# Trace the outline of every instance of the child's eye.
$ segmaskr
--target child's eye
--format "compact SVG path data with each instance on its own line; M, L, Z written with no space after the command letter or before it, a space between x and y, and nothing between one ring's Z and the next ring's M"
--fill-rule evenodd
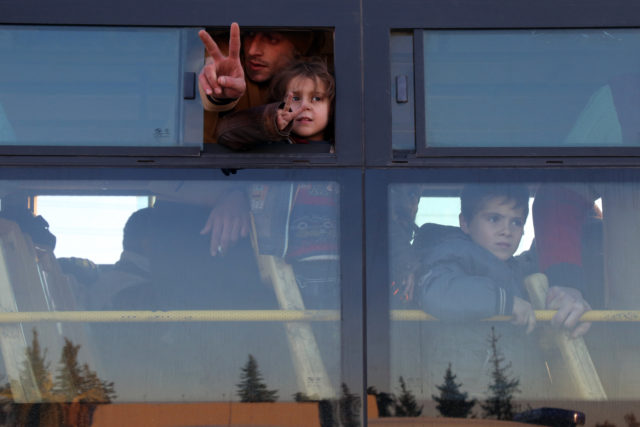
M323 97L321 96L314 96L312 99L312 101L318 102L322 102L323 101Z
M296 95L292 96L292 101L300 101L300 97L298 96L294 96Z
M516 219L512 220L512 225L519 228L523 228L524 226L524 222L520 219Z
M491 215L487 218L488 220L488 221L492 223L496 223L501 219L500 216L501 215Z

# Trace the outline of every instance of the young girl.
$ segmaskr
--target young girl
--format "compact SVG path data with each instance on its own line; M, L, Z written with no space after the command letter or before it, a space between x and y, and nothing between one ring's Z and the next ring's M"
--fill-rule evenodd
M296 61L273 78L268 97L272 103L233 114L234 118L241 114L244 120L225 120L225 117L221 118L216 137L218 143L237 150L246 150L259 143L282 141L298 144L325 141L328 145L332 136L332 123L333 103L335 96L335 85L333 77L328 71L326 65L321 60Z

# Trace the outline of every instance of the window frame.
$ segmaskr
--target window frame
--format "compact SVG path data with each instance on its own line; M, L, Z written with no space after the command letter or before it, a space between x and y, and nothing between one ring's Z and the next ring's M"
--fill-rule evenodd
M26 199L34 195L81 195L104 196L140 194L130 189L102 189L106 181L141 181L142 185L151 180L176 180L180 181L209 180L228 184L248 182L293 181L307 182L312 181L335 181L340 186L338 215L339 219L340 287L340 329L341 379L355 395L360 397L365 389L363 364L364 353L363 274L363 259L361 255L361 243L363 239L364 227L360 220L363 216L362 207L362 176L359 170L344 168L334 168L330 170L306 169L260 169L244 170L225 176L215 169L181 168L125 168L119 167L97 168L85 167L67 168L39 166L35 167L0 168L0 180L8 180L26 183L33 181L47 184L46 189L40 190L26 186L11 196ZM57 181L95 181L95 187L80 186L72 189L57 190L51 184ZM360 224L360 227L347 226L347 224ZM364 398L361 407L366 408ZM366 415L366 409L361 413Z
M98 1L61 0L53 3L42 0L30 0L28 5L2 0L3 13L0 17L0 25L53 25L76 26L174 27L199 29L209 27L227 28L231 22L237 22L243 27L265 27L265 21L270 28L289 28L330 29L334 31L334 62L336 66L336 111L335 138L338 142L335 154L310 153L303 148L299 150L290 149L283 153L234 153L221 147L196 152L192 147L181 147L168 149L148 147L68 147L12 146L0 147L0 163L11 157L12 162L30 160L51 162L42 156L58 157L62 164L68 159L73 159L73 163L88 164L104 161L111 164L131 165L129 157L143 157L152 159L154 164L164 163L165 158L182 158L188 166L192 161L214 167L242 167L254 165L291 166L335 165L352 166L361 164L363 156L363 110L361 102L362 61L353 61L354 53L361 59L360 3L355 0L322 2L318 0L305 0L305 7L293 8L288 0L274 0L267 9L262 2L251 0L240 3L203 3L196 0L172 1L158 8L156 3L149 0L142 0L133 4L118 0L107 5Z
M377 125L365 128L366 152L366 164L372 166L392 165L397 167L446 165L461 166L477 164L498 165L520 164L527 158L526 165L547 166L566 164L587 166L594 163L616 166L640 164L640 147L532 147L512 148L508 147L430 148L426 146L422 35L423 30L453 29L457 30L557 28L562 29L597 28L640 28L640 5L629 0L616 0L610 3L596 0L587 2L559 4L548 0L513 2L494 0L451 2L444 0L432 0L427 5L406 0L395 2L388 0L371 0L363 10L364 36L364 69L376 69L380 72L365 74L364 97L366 121ZM375 89L382 87L388 88L392 78L389 65L391 33L396 31L412 32L414 36L414 93L409 93L409 102L415 102L415 114L416 150L395 152L392 147L391 118L391 91Z

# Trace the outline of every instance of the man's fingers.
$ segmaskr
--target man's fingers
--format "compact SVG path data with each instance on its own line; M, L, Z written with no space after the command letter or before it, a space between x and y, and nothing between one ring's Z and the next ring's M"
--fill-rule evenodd
M566 318L563 324L567 328L571 329L575 327L578 323L580 318L585 311L581 305L577 306L578 305L573 305L573 309L569 313Z
M208 95L211 95L213 92L213 88L209 83L209 79L207 78L205 73L205 69L203 69L203 70L198 77L200 86L204 92Z
M238 77L240 78L226 76L222 76L218 78L217 82L220 86L224 88L229 89L243 93L246 86L245 81L243 77Z
M222 246L221 239L223 231L223 225L221 220L215 219L212 226L211 230L210 251L212 256L216 256L219 252L219 250Z
M235 59L239 59L240 49L241 45L240 32L239 25L235 22L231 24L230 32L229 47L229 57Z
M201 235L205 235L206 234L211 230L212 226L212 217L210 216L204 226L200 232Z
M566 306L558 308L557 313L552 317L551 324L554 326L558 327L564 324L565 321L568 315L570 310L568 306Z
M219 48L211 36L204 30L200 30L198 34L206 49L209 54L215 61L219 61L225 58L224 57L221 52Z

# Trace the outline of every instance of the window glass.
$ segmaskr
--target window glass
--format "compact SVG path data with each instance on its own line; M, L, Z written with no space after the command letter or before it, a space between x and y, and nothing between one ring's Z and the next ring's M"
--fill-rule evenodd
M640 330L637 323L640 298L635 279L640 272L635 261L640 252L637 211L640 199L640 182L635 175L621 175L573 181L555 181L546 174L542 180L523 181L508 173L497 181L469 172L450 181L416 180L388 184L389 300L389 376L386 386L370 381L377 417L452 417L514 420L543 425L584 425L593 425L607 421L619 426L638 413L640 365L636 356L640 347ZM592 320L590 327L576 320L584 313ZM372 344L369 352L379 350Z
M339 182L326 180L252 181L179 180L19 181L0 181L3 196L0 214L0 310L4 312L1 338L3 415L21 425L39 425L30 418L37 410L41 421L57 415L55 406L34 403L83 402L82 409L64 416L91 417L96 425L121 425L136 414L146 417L165 403L167 420L176 415L175 425L241 424L250 419L285 426L290 418L306 425L338 425L339 407L352 403L354 419L359 419L359 390L345 391L341 367ZM108 251L110 237L121 242L115 257ZM26 207L37 196L37 216ZM76 241L59 252L67 239ZM199 401L197 409L183 405ZM62 403L60 411L72 411ZM100 405L96 403L119 403L123 405Z
M533 30L424 31L424 70L426 105L426 143L428 147L446 147L633 146L640 145L640 135L635 114L640 104L637 94L640 83L640 59L634 54L640 41L640 31L633 29L592 29L558 30L537 29Z
M201 133L197 140L192 135L185 139L185 123L183 99L184 72L194 72L202 65L202 52L198 46L200 65L186 63L189 45L197 40L197 30L116 28L22 27L2 26L0 30L0 54L4 60L0 72L0 144L9 145L116 146L141 146L170 147L191 144L201 144Z

